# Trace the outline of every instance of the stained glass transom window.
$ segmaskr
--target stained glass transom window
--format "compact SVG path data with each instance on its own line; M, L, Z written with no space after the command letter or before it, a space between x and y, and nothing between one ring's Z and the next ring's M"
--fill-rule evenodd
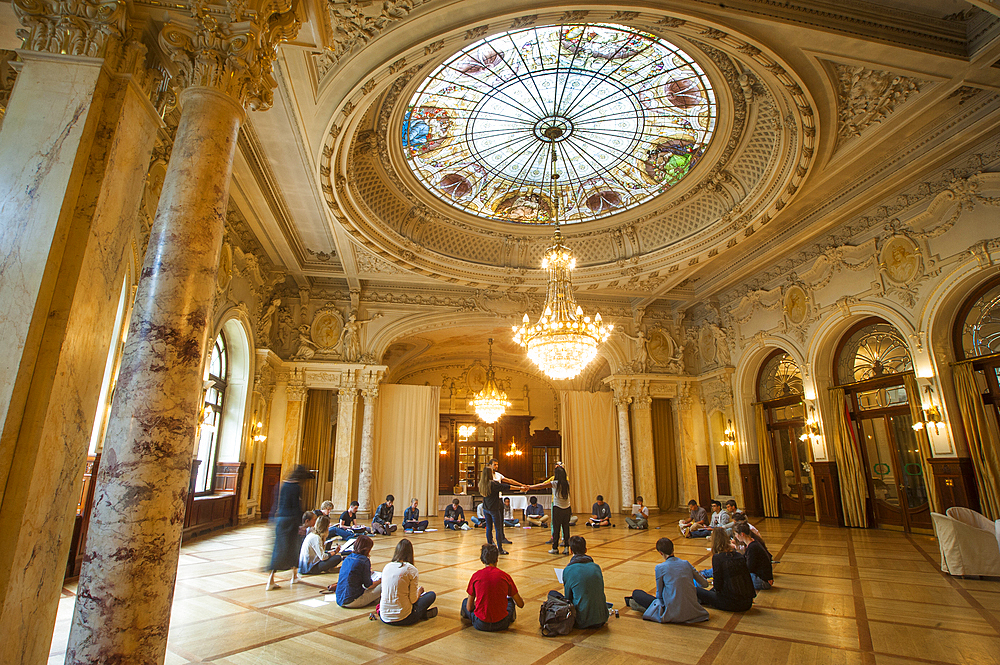
M522 223L551 223L558 211L559 222L578 222L603 217L638 205L676 185L702 157L716 125L716 95L701 67L680 49L656 36L613 24L580 24L524 28L492 36L473 44L446 61L421 84L405 111L401 140L408 163L421 183L456 207L482 217ZM552 184L551 172L559 173L557 189ZM553 146L558 159L552 167Z
M1000 353L1000 282L975 301L964 320L962 331L962 340L965 359Z
M794 360L788 353L781 353L770 358L762 368L758 385L758 394L761 401L770 401L793 395L801 395L803 391L803 381L801 372Z
M887 323L873 323L858 330L850 337L842 349L837 368L838 383L842 385L863 381L887 375L912 371L913 366L905 341L894 327Z

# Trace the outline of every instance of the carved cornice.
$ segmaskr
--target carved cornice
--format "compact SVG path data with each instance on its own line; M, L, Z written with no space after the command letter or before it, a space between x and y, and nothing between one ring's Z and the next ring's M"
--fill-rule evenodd
M406 17L416 8L424 4L429 0L386 0L379 4L349 0L328 0L326 4L326 24L327 50L315 58L319 81L323 79L340 61L343 57L377 39L385 30Z
M255 12L246 10L246 4L229 4L230 14L228 19L212 11L204 0L196 0L191 7L191 17L174 17L164 25L159 36L160 45L180 70L175 83L178 88L207 87L218 90L230 96L246 109L259 110L270 108L277 83L272 74L272 68L278 42L294 38L301 23L292 10L291 0L276 0Z

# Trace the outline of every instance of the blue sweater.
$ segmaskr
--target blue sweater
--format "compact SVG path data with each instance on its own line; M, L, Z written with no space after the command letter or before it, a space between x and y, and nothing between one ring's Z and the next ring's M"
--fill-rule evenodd
M372 585L371 572L371 563L369 557L356 553L350 553L341 565L336 590L336 600L339 606L347 605L361 596L364 589Z

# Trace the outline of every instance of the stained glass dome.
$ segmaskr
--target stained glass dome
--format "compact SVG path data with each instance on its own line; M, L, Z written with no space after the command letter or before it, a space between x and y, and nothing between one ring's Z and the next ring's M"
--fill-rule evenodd
M447 60L422 82L405 111L401 140L405 156L416 177L432 191L456 207L477 216L513 222L551 224L557 214L560 223L587 221L630 209L675 186L702 157L716 124L716 98L703 69L681 50L656 36L613 24L578 24L517 29L478 41Z

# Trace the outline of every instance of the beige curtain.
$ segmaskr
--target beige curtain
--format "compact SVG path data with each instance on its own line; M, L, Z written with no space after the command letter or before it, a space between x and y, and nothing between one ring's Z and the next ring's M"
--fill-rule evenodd
M439 428L439 411L440 387L387 384L380 387L375 413L374 446L374 460L372 476L373 504L381 503L388 493L396 497L396 522L398 523L411 498L417 498L420 502L421 515L437 516L439 456L437 450L437 439Z
M653 399L651 403L652 438L654 446L654 453L658 506L664 511L676 509L680 504L678 480L676 446L674 438L673 410L668 399Z
M560 396L561 412L562 454L570 485L573 512L588 513L598 494L602 494L614 513L620 511L620 471L618 451L617 416L614 409L611 392L592 393L577 391L561 391Z
M765 517L779 517L778 489L775 474L776 468L769 434L767 428L764 405L760 403L754 403L756 432L759 456L759 471L761 480Z
M328 477L332 458L330 443L331 419L333 412L333 390L309 389L304 422L302 449L300 459L301 463L311 470L316 470L316 478L303 484L302 490L303 508L310 509L318 507L326 497L322 496L323 490L329 481Z
M865 504L867 489L863 467L852 431L846 404L845 394L843 388L836 388L831 391L833 405L832 432L832 439L837 460L845 522L846 526L863 527L868 526Z
M928 494L932 512L942 512L938 500L934 480L930 468L929 461L932 457L928 435L926 429L914 431L919 450L922 475ZM913 424L923 420L923 413L919 387L916 378L912 373L903 375L904 382Z
M954 382L962 418L975 470L982 512L991 520L1000 519L1000 448L1000 438L995 425L987 416L971 362L960 362L953 367Z

